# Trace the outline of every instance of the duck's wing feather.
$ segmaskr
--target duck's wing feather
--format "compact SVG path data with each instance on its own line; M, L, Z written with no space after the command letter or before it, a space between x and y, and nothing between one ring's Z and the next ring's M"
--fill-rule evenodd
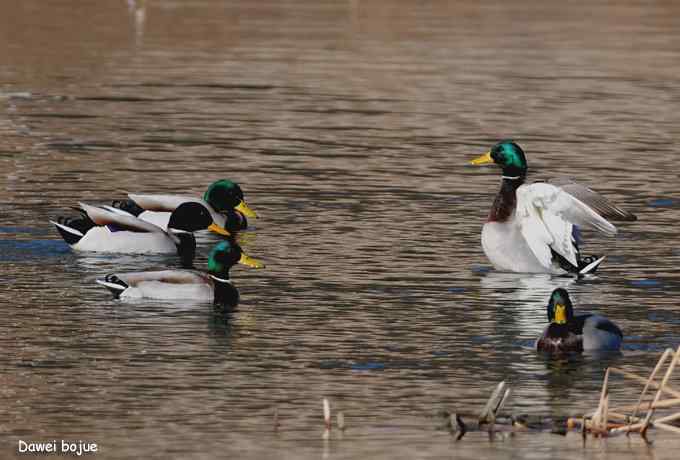
M612 203L603 196L586 186L579 184L568 178L552 178L547 183L557 186L594 210L601 216L607 219L618 221L636 221L637 217L633 214Z
M155 282L171 284L211 284L212 282L209 275L197 271L185 270L163 270L161 271L133 272L123 273L116 273L115 276L129 286L134 287L146 282Z
M608 333L619 337L623 337L623 333L619 327L611 321L605 317L597 314L581 315L585 317L583 323L583 327L589 329L595 329L599 331L603 331Z
M573 243L573 226L577 225L581 227L594 229L610 236L615 235L617 231L615 227L586 204L561 188L548 183L540 182L520 186L516 192L517 201L516 210L516 218L522 234L531 250L543 266L549 269L552 265L552 257L551 248L575 266L578 266L577 250Z
M137 232L149 232L153 233L158 232L164 233L160 227L144 221L126 213L119 212L115 212L106 208L79 203L80 207L94 223L100 226L111 225L121 230L127 230Z
M207 203L199 198L188 196L164 194L128 194L129 198L142 208L149 211L164 212L172 212L180 205L187 202L197 202L207 206ZM209 205L207 209L211 209Z

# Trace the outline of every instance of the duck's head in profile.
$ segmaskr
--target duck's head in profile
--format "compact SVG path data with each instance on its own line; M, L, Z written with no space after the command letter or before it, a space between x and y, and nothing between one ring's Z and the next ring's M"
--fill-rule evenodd
M186 202L177 207L172 213L168 221L167 232L176 244L179 256L181 257L183 266L191 266L195 254L196 242L192 232L208 229L224 236L230 236L229 232L215 223L208 209L203 204L195 202Z
M574 316L572 303L568 293L565 289L561 288L553 290L547 308L548 319L550 323L561 324L567 324L572 320Z
M470 161L472 165L482 165L494 163L502 168L503 179L523 179L526 177L528 166L524 152L518 144L511 140L502 140L493 146L490 151Z
M238 184L228 179L222 179L212 183L208 188L204 195L203 199L213 207L217 212L224 212L234 209L240 212L247 217L256 218L257 214L247 205L244 199L244 195L242 190Z
M229 279L229 271L235 264L241 264L253 268L263 268L264 264L258 260L246 255L237 243L233 241L226 240L220 242L213 248L208 257L208 272L214 277L224 279Z
M245 254L237 243L232 240L224 240L219 243L213 248L208 257L208 272L213 281L214 291L214 298L217 303L235 306L239 300L239 294L237 289L231 282L229 272L232 267L237 264L242 264L252 268L265 268L263 263Z
M177 207L172 213L169 219L167 228L169 232L178 233L186 232L191 233L196 231L208 229L224 236L230 236L229 232L213 222L210 212L205 206L200 203L194 202L186 202Z

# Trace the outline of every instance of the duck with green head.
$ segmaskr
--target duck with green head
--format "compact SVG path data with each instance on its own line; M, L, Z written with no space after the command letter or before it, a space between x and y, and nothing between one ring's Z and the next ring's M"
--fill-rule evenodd
M231 305L237 305L239 298L239 293L230 278L230 269L238 263L252 268L263 268L264 264L246 255L235 241L225 240L217 244L209 254L207 272L192 270L171 270L121 273L109 274L103 279L96 279L97 283L106 287L118 298L129 299L190 300L210 302Z
M247 228L248 224L247 217L256 218L257 214L246 204L243 192L238 184L228 179L222 179L212 183L203 195L202 199L190 196L159 194L128 194L129 200L118 200L113 202L112 207L119 209L162 228L166 228L170 214L176 207L185 202L199 202L208 208L215 223L229 232L233 233Z
M496 164L501 170L501 186L482 231L482 244L485 254L496 269L514 272L562 274L568 273L583 274L594 272L605 257L582 257L579 247L578 228L592 229L609 236L615 236L618 230L606 219L631 221L637 219L634 215L614 205L592 190L569 180L559 179L546 182L526 183L528 165L525 154L518 144L510 140L503 140L494 145L490 151L470 162L474 165Z
M538 351L557 354L571 352L594 351L615 351L621 348L623 335L619 327L603 316L587 313L578 315L574 314L572 302L567 291L561 287L552 292L547 308L548 320L550 324L546 327L543 333L536 341L536 347Z

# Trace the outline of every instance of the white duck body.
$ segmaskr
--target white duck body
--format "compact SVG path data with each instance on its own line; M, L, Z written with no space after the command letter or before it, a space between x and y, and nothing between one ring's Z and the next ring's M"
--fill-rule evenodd
M177 246L173 240L165 233L161 231L149 232L142 232L119 230L121 231L111 231L107 226L99 226L93 228L89 231L75 244L71 246L74 250L81 251L88 251L108 253L165 254L173 254L177 253Z
M214 223L223 228L225 227L226 221L226 217L222 214L214 210L212 206L205 201L201 199L189 196L162 194L128 194L128 197L146 211L139 214L138 218L166 230L172 212L181 204L187 202L194 202L202 204L209 211Z
M129 214L114 208L105 208L79 203L80 208L84 211L95 226L89 229L83 234L77 230L56 222L52 223L61 230L81 236L79 240L70 246L77 251L84 251L110 253L153 253L172 254L177 253L179 240L176 236L170 234L157 226L139 219Z
M507 272L536 273L565 274L567 272L558 266L544 267L534 255L521 232L519 226L514 224L512 219L507 222L488 222L484 224L482 231L482 247L487 257L496 270Z
M118 294L120 298L137 299L145 298L162 300L183 299L189 299L197 301L214 302L214 282L211 275L193 270L165 270L163 271L135 272L116 274L117 278L127 284L127 288L115 283L108 282L104 280L97 280L97 283L105 286Z
M487 257L496 269L503 271L534 273L564 274L568 272L554 259L553 252L558 254L576 269L579 265L579 254L573 234L574 225L584 228L594 229L608 236L616 235L617 229L588 205L562 187L549 183L520 184L512 179L505 178L498 198L494 206L515 206L506 219L496 220L495 216L504 214L499 210L492 210L489 221L482 228L482 246ZM603 199L590 190L570 182L571 190L582 190ZM581 269L581 273L587 273L598 266L603 257L587 267Z

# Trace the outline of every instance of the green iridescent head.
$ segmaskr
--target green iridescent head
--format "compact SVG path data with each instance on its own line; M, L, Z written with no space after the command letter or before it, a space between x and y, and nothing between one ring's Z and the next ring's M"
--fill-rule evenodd
M573 306L568 293L565 289L561 288L553 290L547 307L548 321L563 325L573 318Z
M489 152L471 161L472 164L478 165L494 163L501 167L503 171L503 176L510 178L524 178L527 172L528 166L524 152L516 143L511 140L502 140L493 146Z
M210 204L215 211L220 212L228 211L234 209L241 212L248 217L257 217L256 213L248 207L244 199L244 195L239 185L231 180L226 179L222 179L212 183L206 191L203 197L204 201Z
M235 241L225 240L220 242L213 248L208 257L208 271L213 275L224 278L228 278L228 274L231 267L239 263L254 268L263 268L264 264L257 260L246 255Z

